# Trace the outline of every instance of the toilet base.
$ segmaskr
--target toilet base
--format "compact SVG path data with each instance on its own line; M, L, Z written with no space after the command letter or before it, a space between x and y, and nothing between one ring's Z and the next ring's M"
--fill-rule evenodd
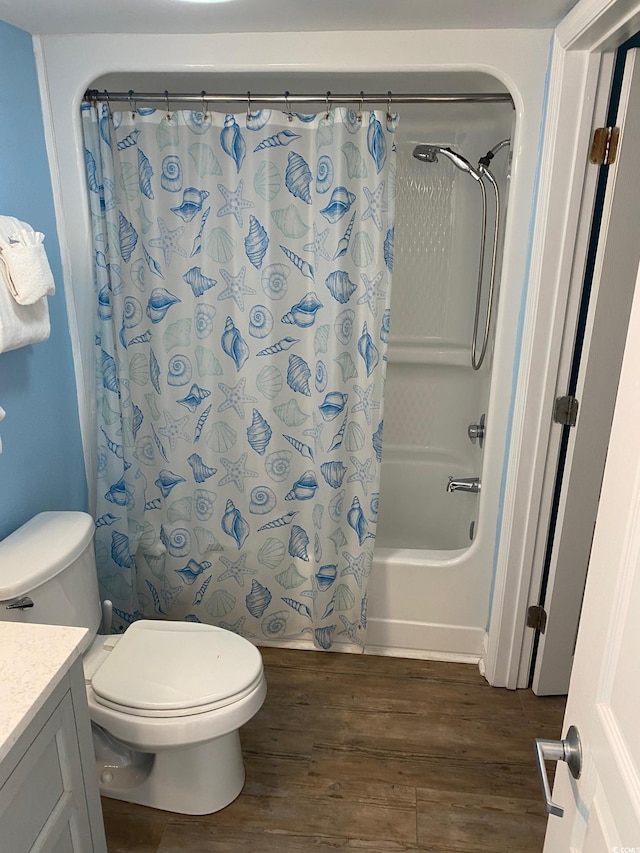
M152 768L146 779L139 785L120 790L109 784L100 783L100 794L104 796L175 813L199 815L214 813L229 805L241 792L246 778L240 743L239 731L235 730L228 734L192 747L168 749L155 753Z

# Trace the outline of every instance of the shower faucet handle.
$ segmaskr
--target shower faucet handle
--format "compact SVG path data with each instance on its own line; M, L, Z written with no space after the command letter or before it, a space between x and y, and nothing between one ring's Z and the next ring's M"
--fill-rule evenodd
M485 434L485 414L483 414L480 419L479 423L473 423L468 426L467 434L471 442L474 444L478 442L480 448L484 447L483 446Z

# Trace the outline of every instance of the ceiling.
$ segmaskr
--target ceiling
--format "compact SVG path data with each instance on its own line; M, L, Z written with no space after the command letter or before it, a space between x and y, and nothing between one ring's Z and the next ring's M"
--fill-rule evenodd
M556 26L577 0L442 0L231 0L215 3L174 0L0 0L0 19L34 34L133 33L290 32L369 30L548 28Z

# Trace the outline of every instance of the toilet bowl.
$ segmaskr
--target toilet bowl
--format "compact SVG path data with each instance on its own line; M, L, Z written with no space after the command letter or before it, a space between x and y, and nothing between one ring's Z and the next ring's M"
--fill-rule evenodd
M164 810L188 814L209 814L225 807L237 797L243 787L245 775L238 730L256 714L267 695L261 655L249 641L229 631L202 623L141 620L133 623L122 636L97 635L100 612L92 545L94 521L85 513L57 512L38 515L0 543L0 617L14 621L86 626L93 633L83 653L83 666L100 788L102 795ZM28 594L34 605L26 609L6 610L6 605ZM25 567L17 580L15 566Z
M111 753L98 769L102 795L185 814L207 814L221 809L235 799L243 787L245 775L238 729L254 716L263 703L267 690L259 651L246 640L226 630L197 623L142 621L134 622L123 636L97 637L84 659L85 679L90 716L94 724L110 736ZM115 752L119 756L117 743L129 748L124 762L113 761ZM100 737L94 726L94 739Z

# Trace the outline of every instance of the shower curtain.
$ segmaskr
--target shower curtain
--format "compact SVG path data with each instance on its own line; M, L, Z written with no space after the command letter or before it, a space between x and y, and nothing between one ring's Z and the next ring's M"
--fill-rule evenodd
M314 115L265 111L231 114L143 109L111 113L106 103L83 105L85 154L95 256L98 451L97 562L102 596L113 600L116 631L138 618L167 618L217 624L261 644L363 647L366 624L366 592L376 527L390 287L393 256L394 142L395 116L338 109Z

